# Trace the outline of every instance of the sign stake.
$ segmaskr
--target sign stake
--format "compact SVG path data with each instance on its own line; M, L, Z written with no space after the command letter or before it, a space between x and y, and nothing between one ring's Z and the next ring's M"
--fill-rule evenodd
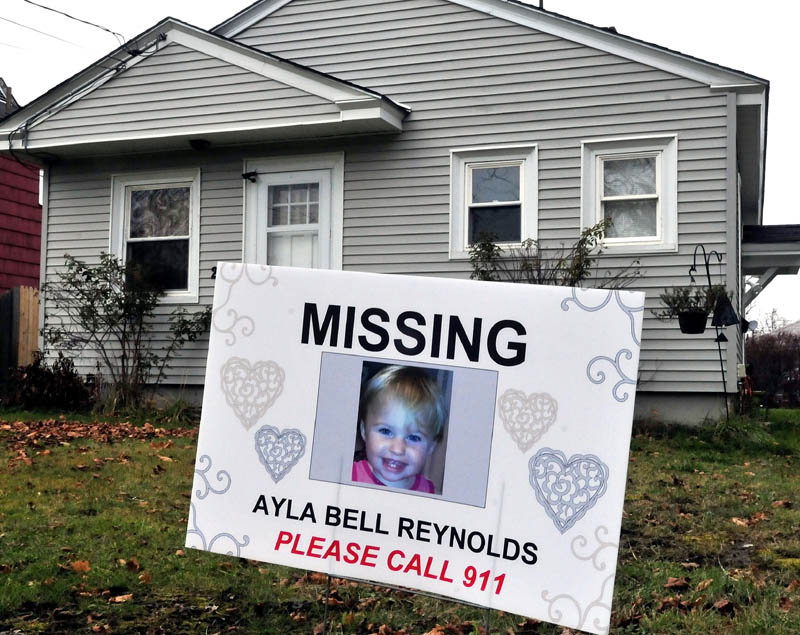
M322 635L326 635L327 631L327 627L329 606L330 593L331 589L331 578L329 574L327 576L327 580L325 598L325 602L323 619L322 628Z

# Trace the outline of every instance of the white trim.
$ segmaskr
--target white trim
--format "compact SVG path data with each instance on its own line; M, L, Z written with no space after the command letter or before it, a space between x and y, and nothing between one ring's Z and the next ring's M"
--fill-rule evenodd
M191 32L176 23L167 34L168 40L216 58L223 61L330 101L359 100L380 101L379 97L369 91L357 88L307 68L292 64L243 47L237 43L220 40L219 36L199 31Z
M111 175L111 190L112 194L110 215L109 252L124 262L125 258L126 230L129 221L126 212L128 187L144 185L171 186L188 184L190 188L190 213L188 283L186 291L166 291L162 299L164 304L189 303L197 303L199 299L199 278L201 169L184 169L132 172Z
M258 7L248 7L211 29L212 33L218 34L224 37L232 37L236 35L292 1L290 0L272 0L262 4Z
M244 172L280 173L303 172L318 170L328 170L330 175L330 219L328 225L329 237L319 236L320 245L327 239L329 246L329 255L327 268L340 270L342 265L343 218L344 212L344 167L345 161L344 152L334 152L303 155L280 156L244 160ZM244 183L245 194L243 212L243 263L257 263L259 249L258 242L258 176L255 184L248 181Z
M645 155L657 157L657 177L656 192L658 196L657 216L658 220L657 236L653 237L606 239L603 244L604 252L610 255L655 252L676 252L678 247L677 171L678 135L648 135L581 140L581 218L582 228L588 228L602 220L600 198L601 192L599 174L601 164L605 160Z
M662 49L654 45L630 39L592 25L579 23L566 17L540 10L533 6L527 6L502 0L448 0L454 3L513 23L528 27L600 50L709 85L729 85L732 90L747 89L760 84L756 78L675 52ZM231 38L235 37L251 26L288 4L290 0L271 0L254 5L214 28L212 32Z
M450 197L449 258L454 259L469 259L467 239L467 217L468 211L467 192L468 170L472 164L507 163L512 162L520 165L520 201L521 205L520 228L521 240L531 239L536 240L538 235L538 145L533 143L521 145L478 146L470 148L450 149ZM514 246L520 243L500 243L505 246Z
M45 298L44 285L46 281L47 263L49 236L48 237L49 210L50 168L45 167L40 171L43 175L42 182L42 209L40 241L40 268L39 277L40 283L39 292L39 332L37 340L39 351L45 351L45 344L42 331L45 327Z

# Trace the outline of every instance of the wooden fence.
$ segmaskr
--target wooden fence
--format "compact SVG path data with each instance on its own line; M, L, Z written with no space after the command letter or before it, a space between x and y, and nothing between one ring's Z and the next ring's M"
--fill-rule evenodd
M33 362L38 346L39 316L39 290L29 287L17 287L6 292L0 296L0 383L4 383L8 376L9 370L17 366L27 365Z

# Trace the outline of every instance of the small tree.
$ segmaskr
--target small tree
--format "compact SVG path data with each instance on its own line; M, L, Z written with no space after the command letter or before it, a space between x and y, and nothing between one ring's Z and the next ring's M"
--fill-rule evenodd
M519 247L502 248L495 243L495 236L481 234L477 242L470 247L470 263L473 269L471 278L478 280L579 287L588 281L596 288L624 288L642 275L639 261L635 260L625 266L601 272L595 260L602 252L600 245L611 223L610 219L606 219L582 231L577 241L569 247L562 245L556 249L542 249L537 240L525 239Z
M89 349L99 357L98 372L106 372L111 387L110 404L111 411L142 405L148 385L154 389L161 381L172 357L185 343L194 341L209 329L211 308L190 314L182 307L172 311L168 318L169 329L164 344L157 345L153 337L154 317L164 292L148 284L139 269L131 265L123 265L115 256L103 253L99 265L90 266L67 255L64 269L53 282L46 283L43 287L47 303L54 307L47 314L43 334L46 348L51 346L64 353L74 355Z

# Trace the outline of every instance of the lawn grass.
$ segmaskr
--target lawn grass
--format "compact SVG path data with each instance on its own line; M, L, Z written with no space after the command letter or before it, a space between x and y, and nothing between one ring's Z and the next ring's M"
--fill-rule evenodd
M96 632L131 633L312 633L322 622L326 576L183 548L194 464L195 440L163 431L144 439L128 439L111 443L81 437L30 445L23 460L0 425L0 632L47 633ZM742 426L745 430L698 431L673 428L639 433L633 438L611 633L762 633L800 634L800 411L769 411L770 426ZM426 633L441 625L438 634L480 633L484 615L480 609L344 580L334 580L329 619L330 633ZM491 632L561 634L562 628L494 611ZM19 419L0 412L0 420Z

